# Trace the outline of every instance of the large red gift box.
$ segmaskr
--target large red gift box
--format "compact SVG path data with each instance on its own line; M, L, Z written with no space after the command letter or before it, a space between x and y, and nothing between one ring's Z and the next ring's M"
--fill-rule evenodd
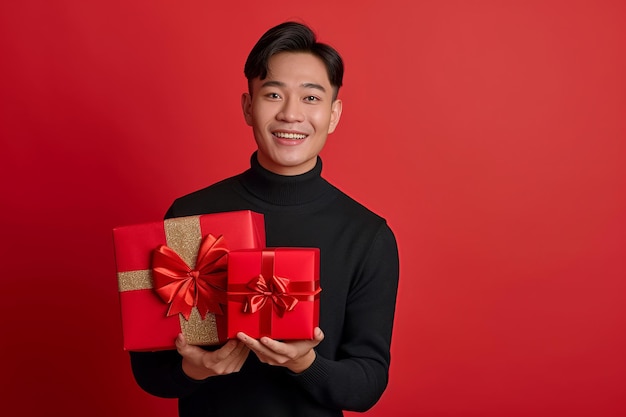
M226 341L226 273L228 252L234 250L260 248L265 246L264 218L261 214L249 211L235 211L212 214L174 218L163 221L118 227L113 230L115 253L121 309L124 350L136 351L175 349L175 337L182 331L189 343L197 345L216 345Z
M319 324L319 295L320 291L319 272L319 248L274 248L259 250L245 250L230 252L228 262L228 293L227 316L228 338L235 338L237 333L241 331L254 338L266 336L279 340L300 339L312 339L314 330Z

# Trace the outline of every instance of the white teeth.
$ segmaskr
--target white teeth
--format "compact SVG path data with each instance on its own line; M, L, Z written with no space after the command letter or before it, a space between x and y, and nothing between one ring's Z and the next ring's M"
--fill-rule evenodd
M302 139L306 138L306 135L302 134L287 133L281 132L277 132L273 134L279 138L292 139Z

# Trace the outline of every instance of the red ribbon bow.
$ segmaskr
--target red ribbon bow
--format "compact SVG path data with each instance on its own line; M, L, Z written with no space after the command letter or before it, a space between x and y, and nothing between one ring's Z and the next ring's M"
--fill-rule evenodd
M293 310L298 302L298 299L288 293L289 279L272 275L267 281L261 273L259 275L248 282L247 287L256 292L257 294L247 295L244 307L244 312L250 313L254 313L262 309L268 300L271 300L279 316L283 317L284 313Z
M203 320L207 313L224 314L221 304L226 304L227 257L228 250L223 240L223 235L216 238L210 234L203 238L199 249L195 268L189 267L183 259L173 250L164 244L153 250L153 264L152 273L155 291L165 303L170 304L166 316L171 316L180 313L188 321L193 307L197 308Z

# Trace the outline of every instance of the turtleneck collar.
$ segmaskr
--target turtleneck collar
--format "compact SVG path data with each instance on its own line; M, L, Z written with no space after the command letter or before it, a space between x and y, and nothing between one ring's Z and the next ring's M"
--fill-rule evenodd
M311 170L303 174L292 176L285 176L274 173L259 165L256 152L250 157L251 168L243 173L241 176L242 185L253 195L262 200L272 204L284 206L306 204L320 197L333 188L328 182L321 177L322 165L321 158L318 157L315 167Z

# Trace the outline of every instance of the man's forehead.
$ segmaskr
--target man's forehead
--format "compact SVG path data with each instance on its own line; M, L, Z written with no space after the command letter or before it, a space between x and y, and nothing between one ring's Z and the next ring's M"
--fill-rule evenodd
M314 87L316 85L331 85L327 69L325 64L321 58L309 52L282 52L269 57L267 68L267 75L261 82L271 81L286 82L288 78L290 82L294 77L299 78L298 83L304 86Z

